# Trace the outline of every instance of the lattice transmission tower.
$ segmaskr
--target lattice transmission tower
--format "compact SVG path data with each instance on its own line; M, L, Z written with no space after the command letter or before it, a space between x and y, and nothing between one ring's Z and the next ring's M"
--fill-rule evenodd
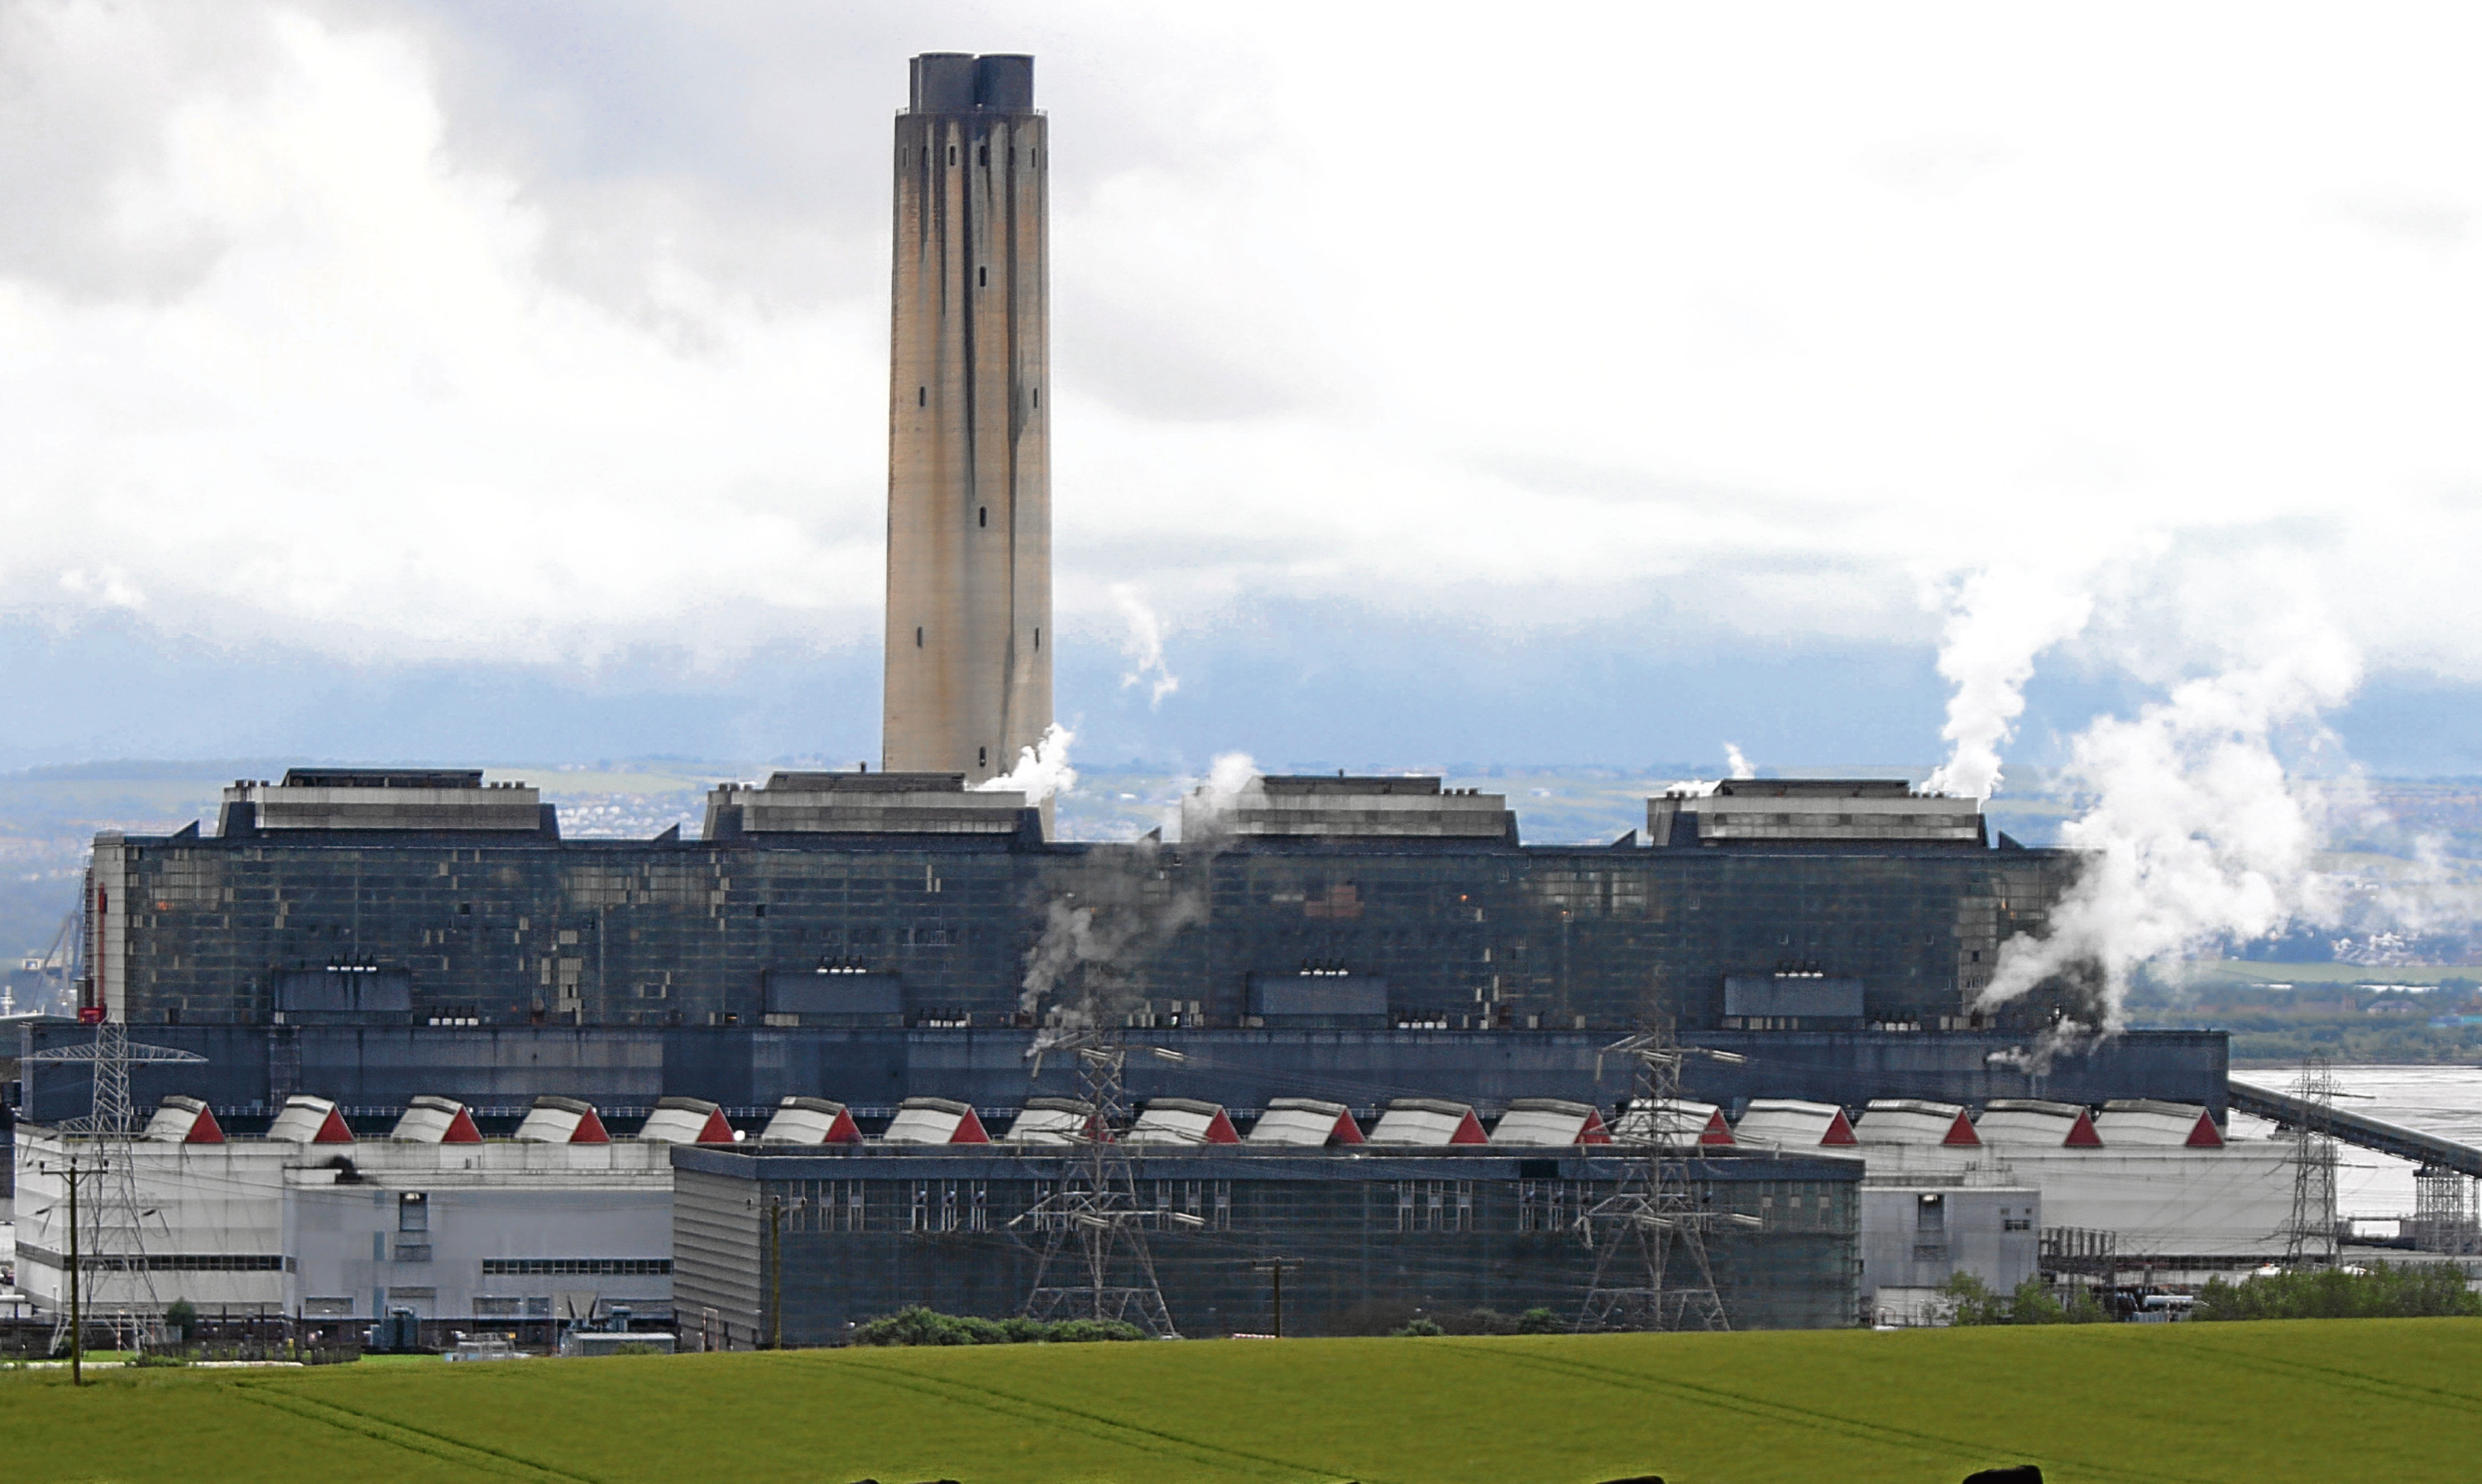
M85 1167L94 1177L93 1197L77 1211L80 1274L102 1271L131 1275L134 1306L114 1315L115 1331L126 1329L133 1342L155 1338L163 1311L146 1253L145 1219L148 1211L140 1201L133 1152L140 1126L129 1098L129 1069L132 1065L203 1063L207 1058L188 1051L129 1042L125 1022L105 1018L95 1023L92 1042L37 1051L23 1059L38 1064L89 1067L92 1088L90 1114L62 1125L67 1136L85 1135L94 1159ZM65 1308L55 1322L54 1348L66 1337L70 1319Z
M1122 1075L1129 1049L1113 1030L1082 1027L1042 1033L1030 1052L1037 1073L1044 1054L1063 1051L1076 1057L1079 1099L1090 1111L1057 1188L1009 1224L1040 1237L1043 1253L1024 1313L1037 1320L1076 1317L1128 1322L1153 1337L1177 1336L1152 1264L1146 1233L1166 1224L1203 1226L1203 1217L1156 1207L1138 1199L1134 1162L1118 1137L1130 1122ZM1185 1060L1179 1052L1149 1047L1149 1053L1167 1060Z
M2294 1088L2301 1106L2292 1131L2294 1188L2291 1211L2285 1227L2285 1267L2333 1266L2337 1259L2337 1147L2332 1131L2332 1109L2337 1091L2330 1063L2321 1056L2306 1059Z
M1596 1271L1576 1326L1580 1330L1729 1330L1729 1313L1714 1282L1709 1237L1721 1229L1761 1226L1759 1217L1713 1210L1704 1147L1680 1109L1682 1066L1691 1055L1737 1065L1741 1055L1679 1046L1668 1018L1653 1029L1604 1047L1604 1055L1625 1055L1636 1061L1639 1101L1647 1109L1650 1141L1611 1196L1594 1205L1578 1220L1587 1240L1597 1251Z

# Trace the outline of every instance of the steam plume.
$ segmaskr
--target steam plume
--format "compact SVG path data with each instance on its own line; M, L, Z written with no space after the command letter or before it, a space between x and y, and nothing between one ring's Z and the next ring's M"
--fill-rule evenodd
M2024 706L2023 688L2034 673L2034 660L2044 650L2077 634L2092 614L2093 598L2082 588L2060 579L2018 570L1983 570L1966 580L1943 626L1938 669L1954 686L1941 737L1952 745L1950 756L1924 783L1926 791L1988 799L2001 782L1999 748L2011 737Z
M1123 689L1136 686L1152 675L1149 708L1158 708L1165 698L1178 689L1179 681L1166 667L1162 624L1157 615L1125 583L1113 586L1110 593L1129 625L1122 646L1132 666L1120 679Z
M977 791L1023 791L1029 805L1038 805L1074 788L1079 776L1069 761L1069 750L1075 734L1055 723L1049 726L1038 743L1021 749L1018 761L1011 771L974 785Z
M1753 765L1735 743L1727 741L1725 745L1729 778L1736 781L1756 779L1756 774Z
M2314 728L2319 711L2345 701L2359 680L2359 657L2341 636L2320 625L2297 625L2265 646L2266 658L2184 683L2130 719L2101 717L2077 738L2066 776L2092 806L2063 831L2065 844L2092 853L2040 940L2021 935L2002 944L1994 976L1980 997L1985 1006L2015 998L2050 977L2099 978L2092 1013L2105 1029L2118 1026L2129 968L2137 963L2193 953L2225 938L2263 937L2294 920L2331 921L2339 907L2337 885L2312 866L2332 801L2319 789L2288 783L2277 744L2292 729Z

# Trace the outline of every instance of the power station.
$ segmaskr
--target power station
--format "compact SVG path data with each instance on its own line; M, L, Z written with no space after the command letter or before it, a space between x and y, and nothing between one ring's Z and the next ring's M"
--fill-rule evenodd
M166 835L98 835L83 896L82 1020L28 1025L24 1113L43 1125L86 1114L93 1091L74 1052L97 1020L207 1060L128 1068L131 1097L166 1107L142 1142L168 1189L215 1159L269 1177L247 1251L162 1255L130 1271L254 1273L231 1299L302 1321L544 1319L578 1272L627 1280L630 1306L675 1305L673 1259L636 1227L596 1246L526 1193L608 1184L651 1232L669 1201L685 1342L818 1341L900 1302L1007 1312L1043 1268L1010 1232L1057 1221L1078 1147L1176 1129L1117 1161L1113 1215L1168 1233L1152 1304L1193 1333L1257 1323L1256 1270L1309 1259L1303 1288L1332 1319L1392 1285L1476 1303L1569 1304L1588 1285L1644 1285L1591 1251L1600 1212L1664 1199L1735 1231L1702 1290L1718 1322L1849 1323L1868 1293L1929 1292L1946 1269L1946 1203L2017 1270L2034 1261L2037 1192L1993 1181L1967 1109L2005 1104L1991 1135L2033 1124L2051 1163L2090 1182L2102 1144L2205 1146L2227 1100L2222 1034L2046 1035L2097 1010L2076 975L1990 1011L1979 1002L2009 939L2043 935L2080 861L1993 834L1977 803L1869 779L1744 780L1650 797L1643 829L1598 845L1528 844L1507 799L1424 776L1270 776L1191 796L1175 841L1063 842L1007 774L1053 723L1046 127L1027 56L919 55L895 130L884 756L879 771L787 771L713 790L698 836L570 839L534 788L454 768L306 768L227 788L218 817ZM1147 1110L1122 1129L1035 1042L1145 1040L1112 1086ZM1625 1049L1657 1025L1704 1050L1650 1107ZM1905 1226L1873 1235L1849 1111L1864 1109L1861 1141L1904 1187ZM467 1157L463 1144L606 1145L605 1114L675 1150ZM353 1209L351 1239L295 1252L296 1207ZM477 1232L432 1239L431 1193L456 1183ZM2099 1143L2082 1110L2110 1102L2138 1112ZM1873 1278L1858 1255L1881 1238L1911 1256ZM478 1270L434 1278L446 1254L496 1245ZM339 1151L386 1127L388 1150L356 1166ZM263 1129L263 1146L194 1152ZM1660 1162L1658 1196L1625 1197ZM2144 1156L2186 1172L2208 1155Z

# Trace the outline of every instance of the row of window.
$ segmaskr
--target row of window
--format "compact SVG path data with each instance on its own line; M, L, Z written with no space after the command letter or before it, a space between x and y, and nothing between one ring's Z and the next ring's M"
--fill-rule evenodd
M928 159L932 151L924 150L918 160L915 151L909 148L900 150L900 167L909 167ZM991 163L990 146L986 142L976 146L978 167L989 168ZM945 146L946 164L953 167L959 163L959 146L952 144ZM1040 168L1040 149L1028 149L1027 162L1029 168ZM1017 151L1013 146L1008 152L1008 162L1013 166L1017 160Z
M484 1259L481 1269L485 1276L669 1276L674 1268L671 1259L633 1259L536 1258L532 1259Z

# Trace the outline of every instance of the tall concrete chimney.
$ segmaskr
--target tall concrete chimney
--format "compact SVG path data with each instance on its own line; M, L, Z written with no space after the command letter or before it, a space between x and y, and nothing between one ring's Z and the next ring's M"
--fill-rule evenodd
M1007 771L1052 722L1050 514L1047 421L1047 120L1033 110L1032 57L933 54L912 58L910 107L896 119L884 766L889 771L964 773L973 782Z

